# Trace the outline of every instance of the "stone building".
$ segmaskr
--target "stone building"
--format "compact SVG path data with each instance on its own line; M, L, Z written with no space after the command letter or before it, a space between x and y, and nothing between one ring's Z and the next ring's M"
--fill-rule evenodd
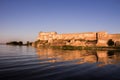
M42 45L44 41L44 44L48 44L54 46L70 45L73 46L108 46L108 40L109 40L111 39L114 43L116 46L120 46L120 34L109 34L106 32L93 32L77 33L73 33L59 34L56 32L40 32L37 38L37 41L41 41L40 44Z

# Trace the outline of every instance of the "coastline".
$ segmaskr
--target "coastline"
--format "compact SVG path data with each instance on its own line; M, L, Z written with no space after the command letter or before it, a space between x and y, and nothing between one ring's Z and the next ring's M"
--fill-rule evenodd
M108 47L104 46L96 46L92 47L88 46L72 46L68 45L60 46L49 46L43 45L45 46L40 46L35 48L50 48L55 49L68 50L115 50L120 51L120 47L110 46L106 46Z
M92 32L76 33L65 33L59 34L56 32L40 32L38 35L38 36L36 41L32 43L32 47L33 46L37 48L43 47L46 48L60 49L67 50L120 50L120 34L109 34L106 32Z

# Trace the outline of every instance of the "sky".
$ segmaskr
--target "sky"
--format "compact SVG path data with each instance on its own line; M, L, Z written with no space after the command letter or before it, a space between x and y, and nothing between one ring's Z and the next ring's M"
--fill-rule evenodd
M10 41L24 41L22 42L31 41L35 41L40 31L44 32L48 32L55 31L59 33L64 33L91 32L106 31L109 33L120 33L120 0L0 0L0 43L4 43Z

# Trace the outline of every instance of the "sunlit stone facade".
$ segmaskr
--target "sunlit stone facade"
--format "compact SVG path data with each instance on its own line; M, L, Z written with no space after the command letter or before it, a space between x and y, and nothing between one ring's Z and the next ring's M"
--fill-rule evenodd
M59 34L56 32L40 32L37 38L37 40L46 41L51 45L56 45L54 46L59 45L57 46L65 45L80 46L108 46L107 43L109 39L113 39L112 40L116 45L120 46L120 34L109 34L106 32L93 32L77 33L73 33Z

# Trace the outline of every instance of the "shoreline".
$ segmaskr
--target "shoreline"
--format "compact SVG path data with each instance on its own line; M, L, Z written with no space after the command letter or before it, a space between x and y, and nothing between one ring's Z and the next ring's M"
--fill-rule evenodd
M96 46L92 47L86 46L74 46L67 45L63 46L40 46L35 48L50 48L55 49L68 50L115 50L120 51L120 47L110 46Z

